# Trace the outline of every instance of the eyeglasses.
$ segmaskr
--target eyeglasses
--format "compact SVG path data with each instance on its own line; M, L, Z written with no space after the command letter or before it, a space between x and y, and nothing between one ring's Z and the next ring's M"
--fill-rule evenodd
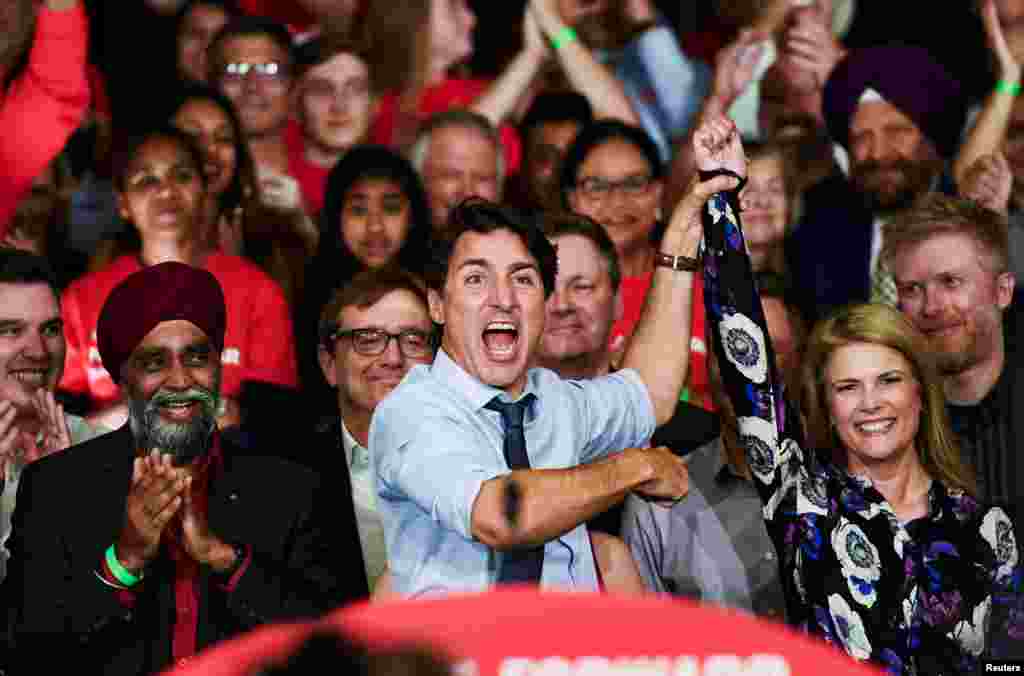
M576 184L577 189L586 197L593 200L605 199L617 190L626 197L633 198L639 197L645 194L653 179L648 175L634 175L615 181L597 177L587 177Z
M250 74L254 76L257 82L276 85L282 85L290 76L290 69L287 65L277 62L256 63L240 62L233 62L225 65L221 78L221 82L226 85L241 85Z
M414 329L405 330L398 333L391 333L381 329L369 328L364 329L336 330L329 336L335 341L341 338L350 338L353 349L359 354L366 356L378 356L386 351L392 339L397 340L401 353L405 356L411 358L420 358L430 356L433 348L432 337L431 333Z

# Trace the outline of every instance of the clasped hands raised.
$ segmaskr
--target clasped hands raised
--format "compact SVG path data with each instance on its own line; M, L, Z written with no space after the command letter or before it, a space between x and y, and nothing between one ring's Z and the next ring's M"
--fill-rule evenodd
M186 553L198 563L211 566L216 572L226 570L234 563L235 555L234 548L224 542L210 531L205 514L198 509L193 491L193 479L189 468L175 467L171 455L154 450L147 455L135 458L130 489L126 502L125 522L116 546L118 560L130 571L140 574L158 553L162 536L166 528L180 526L179 540ZM179 514L180 520L174 521Z

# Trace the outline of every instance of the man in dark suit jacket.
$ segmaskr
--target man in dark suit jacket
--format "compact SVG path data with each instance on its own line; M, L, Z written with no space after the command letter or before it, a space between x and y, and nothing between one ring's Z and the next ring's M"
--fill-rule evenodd
M932 191L953 189L943 172L946 163L956 155L967 109L959 83L922 48L896 45L852 49L830 74L823 90L822 109L830 136L849 153L849 179L838 171L806 192L803 218L792 239L794 286L805 295L800 304L812 312L816 320L843 304L872 300L894 304L896 296L890 275L878 267L882 224L912 205L916 199Z
M130 408L129 423L118 430L31 465L23 475L10 543L11 562L3 593L15 655L12 673L44 672L52 659L91 674L147 674L187 659L206 646L266 622L317 616L366 592L347 587L347 556L359 546L353 523L339 518L314 473L279 459L242 455L217 433L215 424L225 313L222 291L210 273L178 263L163 263L133 274L111 293L98 323L98 344L105 368L118 376Z

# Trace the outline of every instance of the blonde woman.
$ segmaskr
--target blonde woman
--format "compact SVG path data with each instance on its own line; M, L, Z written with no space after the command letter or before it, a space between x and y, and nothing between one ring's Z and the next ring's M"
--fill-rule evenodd
M964 673L973 671L982 657L1001 657L1024 639L1024 608L1020 554L1009 517L1000 509L979 506L948 426L942 389L922 338L897 310L875 305L847 306L812 332L803 364L802 386L809 445L801 445L797 417L787 412L784 392L777 374L739 220L739 200L734 192L714 195L704 212L704 269L708 320L725 386L738 418L741 439L764 506L763 515L778 552L791 620L862 661L871 661L896 674ZM746 162L736 128L727 118L710 118L694 136L700 169L745 175Z

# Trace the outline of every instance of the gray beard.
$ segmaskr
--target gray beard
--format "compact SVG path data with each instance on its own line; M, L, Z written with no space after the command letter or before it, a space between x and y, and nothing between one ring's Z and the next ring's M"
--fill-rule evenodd
M170 454L175 466L185 466L206 455L210 449L216 424L216 413L219 402L219 372L212 392L197 386L183 394L160 390L148 400L130 393L128 397L129 415L129 424L138 448L147 453L158 448L161 454ZM162 420L159 413L160 402L177 399L200 401L201 414L188 423L169 423Z

